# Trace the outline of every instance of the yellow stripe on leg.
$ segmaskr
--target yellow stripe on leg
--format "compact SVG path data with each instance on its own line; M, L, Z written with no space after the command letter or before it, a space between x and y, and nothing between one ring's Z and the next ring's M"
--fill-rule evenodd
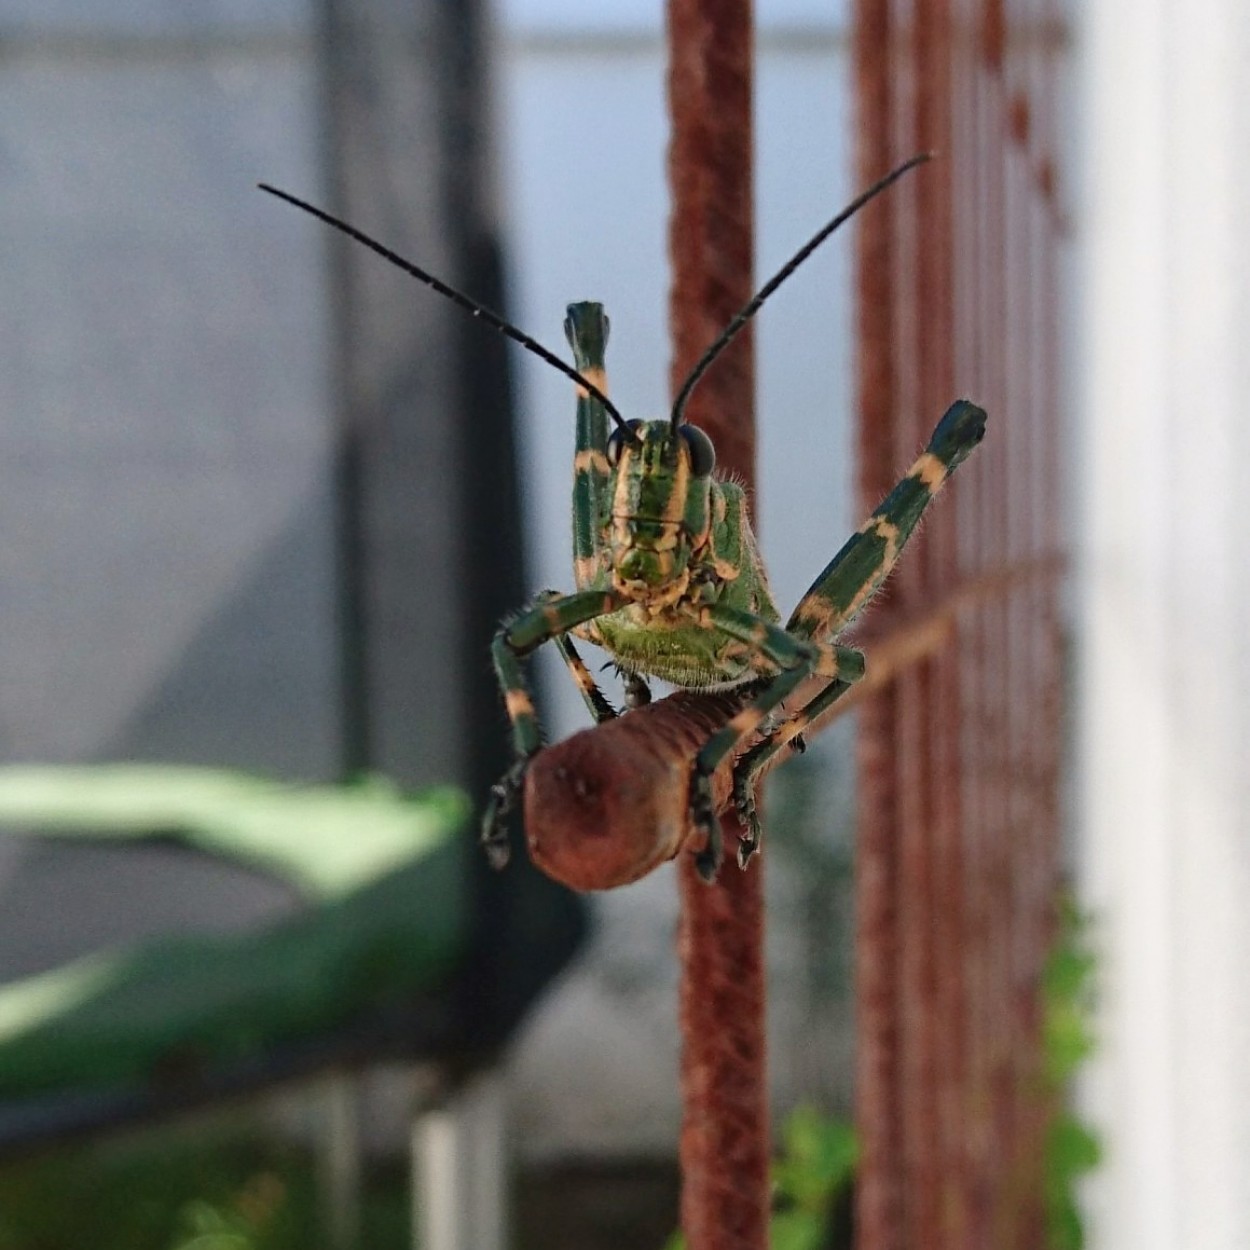
M743 737L755 731L768 715L768 709L762 710L752 706L744 709L736 714L729 722L729 726L739 738Z
M611 469L605 453L597 448L584 448L575 454L574 461L574 471L590 471L605 478L610 475Z
M597 366L591 366L580 370L581 375L602 393L607 394L607 380L605 367ZM577 393L580 398L585 399L590 397L590 392L579 384L577 388Z
M534 718L535 711L532 699L525 690L518 688L513 688L506 691L504 698L507 713L510 719L514 721L527 717Z
M935 494L940 487L948 474L947 466L933 453L926 452L919 457L908 473L908 477L917 480Z

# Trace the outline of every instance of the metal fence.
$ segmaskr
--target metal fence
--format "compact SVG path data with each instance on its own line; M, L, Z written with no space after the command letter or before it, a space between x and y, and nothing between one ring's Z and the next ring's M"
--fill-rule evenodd
M946 609L955 621L946 646L908 671L860 711L856 976L858 1116L863 1152L855 1215L859 1250L1013 1250L1044 1245L1043 1140L1050 1111L1042 1077L1040 980L1054 932L1059 836L1061 637L1056 573L1061 545L1058 446L1057 254L1062 226L1056 200L1057 83L1067 40L1054 3L860 0L854 37L859 181L866 184L906 154L933 149L941 158L900 186L860 225L857 283L859 339L859 490L867 507L882 497L952 399L964 394L987 407L991 424L985 443L944 498L871 619L874 634Z

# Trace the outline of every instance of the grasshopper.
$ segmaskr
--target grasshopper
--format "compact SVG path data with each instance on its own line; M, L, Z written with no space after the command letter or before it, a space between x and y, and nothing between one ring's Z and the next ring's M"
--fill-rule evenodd
M569 305L565 327L575 368L500 317L347 224L291 195L262 184L266 190L348 234L565 373L577 386L573 500L574 592L547 591L499 627L492 643L492 657L511 727L515 760L491 791L482 821L482 842L492 863L501 868L508 860L506 819L520 794L527 766L542 746L539 722L522 671L522 659L548 641L555 642L593 718L599 723L617 715L574 647L573 636L604 648L624 678L627 708L649 702L648 676L697 690L744 687L744 707L702 745L691 772L688 811L703 845L695 860L702 878L713 882L724 858L720 830L713 810L711 778L724 758L751 745L735 767L734 797L747 831L737 850L742 868L759 848L762 832L752 795L758 770L782 741L789 741L865 673L863 653L833 641L873 596L896 562L929 501L985 434L985 412L965 399L955 402L940 420L926 448L897 485L819 575L783 627L755 539L742 486L715 476L715 452L709 436L682 418L690 393L711 364L766 300L832 232L926 156L910 159L860 195L801 248L734 318L695 365L663 420L625 420L608 397L605 364L609 324L602 305L588 301ZM782 704L814 676L827 684L803 706L787 716Z

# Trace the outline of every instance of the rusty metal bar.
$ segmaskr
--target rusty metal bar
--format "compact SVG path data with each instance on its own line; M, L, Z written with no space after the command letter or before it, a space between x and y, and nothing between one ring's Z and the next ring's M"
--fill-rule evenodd
M895 1092L900 1085L900 1026L892 995L899 979L897 937L897 859L892 833L897 823L887 744L897 701L897 689L884 691L861 710L858 743L859 828L855 865L857 939L854 964L856 991L856 1093L861 1163L857 1182L856 1233L860 1245L877 1250L895 1250L903 1245L901 1173L891 1162L901 1156L903 1135ZM855 293L859 336L857 487L860 499L881 498L889 483L894 462L891 423L896 387L893 352L894 200L859 224ZM890 4L863 3L857 6L854 45L856 94L857 182L869 171L888 168L895 153L892 130L895 108L890 88L894 43L894 17Z
M1040 971L1051 940L1058 839L1059 696L1057 591L1054 583L1032 580L959 616L952 645L906 671L860 710L856 984L858 1025L857 1115L864 1153L856 1200L859 1250L1038 1250L1044 1243L1040 1150L1050 1109L1040 1094ZM937 149L942 159L860 226L858 254L860 489L865 504L877 499L921 440L934 412L965 393L991 413L986 448L926 526L923 546L900 570L872 623L884 632L992 569L1020 569L1057 555L1057 335L1054 81L1064 38L1053 0L862 0L855 7L853 50L858 98L858 178L869 177L915 149Z
M681 1215L689 1250L765 1250L769 1210L769 1135L765 1052L762 865L740 872L730 855L714 889L700 881L688 856L679 867L682 914L680 931L683 1124L680 1147L683 1180ZM672 126L668 165L672 201L668 241L673 273L669 307L673 352L671 375L674 394L701 353L753 294L753 152L752 141L753 17L751 0L668 0L668 98ZM712 436L720 465L751 484L754 473L754 340L749 329L742 333L692 395L687 418ZM737 845L736 829L726 829L726 845Z

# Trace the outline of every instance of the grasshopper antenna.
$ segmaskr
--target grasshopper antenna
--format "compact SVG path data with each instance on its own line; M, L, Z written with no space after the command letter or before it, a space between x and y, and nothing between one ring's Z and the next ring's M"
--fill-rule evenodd
M684 408L693 389L714 361L780 285L796 271L820 244L868 203L913 168L931 159L933 153L920 153L897 167L863 192L809 240L756 294L735 316L716 340L709 346L690 372L675 399L671 413L671 422L674 429L682 424Z
M450 300L475 318L485 322L567 376L587 393L601 403L611 418L632 442L637 438L606 394L583 375L535 340L480 303L452 287L354 227L313 205L268 184L258 183L260 189L308 213L362 244Z

